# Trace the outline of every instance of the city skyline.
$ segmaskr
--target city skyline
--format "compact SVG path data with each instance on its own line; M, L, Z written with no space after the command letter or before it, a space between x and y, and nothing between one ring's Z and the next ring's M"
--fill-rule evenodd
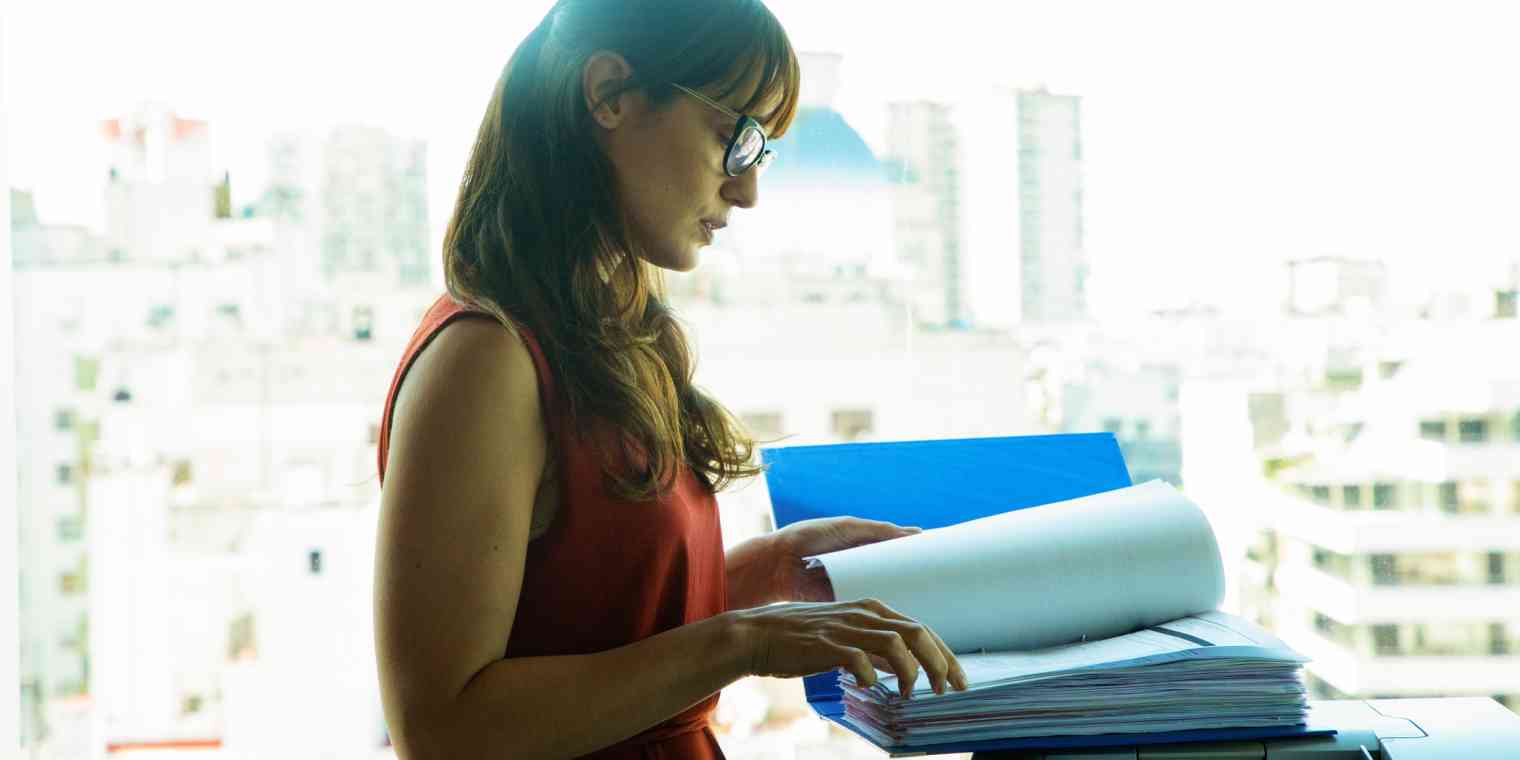
M1389 262L1395 297L1413 287L1468 275L1491 259L1520 256L1520 232L1508 218L1520 173L1520 106L1502 97L1520 53L1504 46L1499 24L1475 6L1443 7L1443 15L1351 4L1320 10L1302 2L1249 12L1186 2L1142 9L1096 3L1017 3L1007 24L978 23L974 4L893 3L862 24L858 5L770 2L800 50L834 50L845 57L839 109L879 155L883 152L888 102L928 98L954 103L972 101L988 87L1038 84L1083 98L1087 234L1094 310L1100 317L1206 301L1230 307L1270 306L1259 283L1289 258L1339 254ZM318 133L343 122L368 123L429 145L430 249L436 252L468 147L500 65L549 3L470 9L471 25L446 10L423 19L361 17L352 5L272 6L233 38L218 32L216 10L163 3L91 12L92 24L76 28L70 10L41 4L11 11L5 41L12 186L34 191L44 223L88 223L100 205L98 124L147 99L160 100L187 117L210 121L218 170L232 173L234 201L241 206L263 190L268 135L295 127ZM52 49L42 43L68 37L81 47ZM369 26L363 36L343 32L360 18ZM916 56L900 54L910 28ZM281 57L270 59L268 40L278 38ZM394 55L410 45L422 55Z
M290 743L317 754L387 757L369 627L381 411L396 357L437 290L417 276L424 238L439 236L434 145L390 126L348 133L316 123L318 145L274 128L252 145L275 182L253 182L212 156L219 122L171 100L139 142L133 121L115 124L116 151L86 182L108 202L104 235L58 226L42 199L38 225L29 193L12 192L16 336L22 697L33 758L75 757L122 742L194 742L228 755L291 756ZM791 158L767 176L768 202L721 234L702 269L670 295L700 359L695 379L761 437L785 445L1105 431L1114 435L1133 481L1157 477L1188 488L1215 528L1229 586L1225 608L1277 620L1330 661L1458 655L1468 672L1516 673L1520 620L1476 616L1466 629L1401 614L1370 617L1327 599L1300 609L1272 602L1273 581L1300 578L1373 600L1449 593L1421 576L1456 579L1470 598L1513 598L1520 558L1509 529L1520 514L1518 365L1501 348L1515 338L1520 268L1466 282L1470 291L1422 311L1395 308L1389 265L1311 251L1263 264L1292 286L1264 319L1185 307L1124 321L1030 320L1011 330L949 324L911 308L913 293L873 268L903 227L919 227L930 296L959 272L960 237L947 233L963 192L977 193L983 220L1041 209L1051 247L1090 211L1079 165L1095 164L1085 90L1050 83L1049 97L1071 103L1053 118L1019 110L1004 153L1048 153L1059 160L980 165L976 182L949 182L963 167L932 152L920 170L947 181L921 187L926 204L893 204L894 185L853 124L829 107L841 78L812 75ZM868 747L810 717L797 681L746 679L726 689L719 738L737 760L810 745L829 757ZM940 148L1000 151L998 123L1013 104L987 97L988 110L932 115L912 131ZM1506 682L1475 679L1460 689L1422 679L1392 689L1330 667L1322 671L1321 696L1464 693L1520 699ZM773 527L764 478L722 495L725 546ZM1362 519L1397 523L1442 555L1388 558L1406 546L1358 546ZM1252 529L1291 534L1277 517L1307 510L1319 532L1256 555ZM1080 240L1041 264L1046 283L1081 282L1087 266ZM1189 271L1163 268L1130 279L1139 292ZM945 140L952 116L977 122L973 140ZM1344 472L1372 460L1396 462L1394 474ZM835 224L833 207L849 207L859 230ZM1435 660L1375 663L1427 673ZM1393 562L1402 574L1398 590L1377 581ZM768 269L756 260L771 251L791 257ZM1235 278L1271 296L1245 266ZM1048 97L1039 86L1003 93ZM235 198L219 182L231 171ZM136 100L108 118L131 116Z

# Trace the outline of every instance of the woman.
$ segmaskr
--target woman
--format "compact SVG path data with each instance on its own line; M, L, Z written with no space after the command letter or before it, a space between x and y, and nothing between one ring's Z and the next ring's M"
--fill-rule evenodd
M382 422L379 458L383 489L375 590L377 652L385 713L401 758L552 757L722 757L707 723L720 689L746 674L797 677L842 666L869 683L878 664L913 682L921 665L937 689L964 688L964 676L949 649L929 629L873 600L834 602L826 581L803 568L804 556L909 534L911 529L856 519L808 521L723 551L714 492L754 473L753 442L719 404L694 386L687 340L660 296L658 269L688 270L732 210L757 203L757 176L769 160L765 139L783 134L795 111L799 76L796 58L778 22L758 0L561 0L515 51L485 112L444 242L448 292L427 313L396 372Z

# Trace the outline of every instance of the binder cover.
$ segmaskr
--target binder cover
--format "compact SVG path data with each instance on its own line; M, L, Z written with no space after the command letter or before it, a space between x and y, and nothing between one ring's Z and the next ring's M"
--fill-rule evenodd
M1049 435L821 445L761 448L775 527L807 519L849 515L932 529L1022 508L1039 506L1133 485L1115 437L1110 432ZM1335 733L1329 728L1306 726L1121 735L1065 736L951 743L922 747L882 747L892 753L929 754L1021 749L1119 746L1197 741L1241 740ZM859 734L843 717L844 707L835 671L804 677L806 700L819 715Z

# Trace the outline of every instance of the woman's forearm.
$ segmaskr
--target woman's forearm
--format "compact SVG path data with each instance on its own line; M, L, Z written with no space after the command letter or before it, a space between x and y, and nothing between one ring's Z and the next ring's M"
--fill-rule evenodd
M432 715L415 717L399 730L398 756L407 760L472 757L568 757L588 753L633 736L668 719L747 674L752 659L742 634L727 613L680 627L622 647L589 655L509 658L492 663L476 675L452 704Z
M784 601L776 591L777 579L776 555L769 534L748 539L730 548L725 555L725 565L727 596L726 609L737 610L761 606L776 601Z

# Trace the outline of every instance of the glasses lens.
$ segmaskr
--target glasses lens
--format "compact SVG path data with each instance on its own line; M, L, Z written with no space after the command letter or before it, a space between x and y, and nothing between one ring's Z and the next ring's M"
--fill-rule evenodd
M759 158L765 142L763 134L758 127L751 125L743 129L729 154L726 169L729 174L736 176L750 168Z

